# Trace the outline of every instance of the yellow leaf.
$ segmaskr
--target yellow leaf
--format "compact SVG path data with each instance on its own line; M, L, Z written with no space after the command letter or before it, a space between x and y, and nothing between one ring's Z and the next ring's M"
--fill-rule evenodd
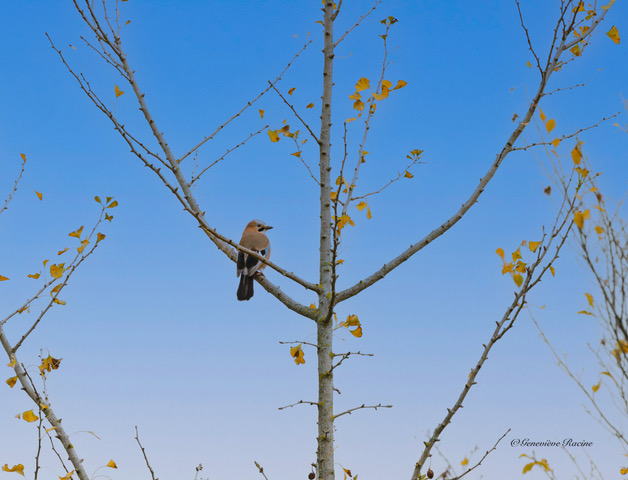
M69 233L68 236L78 238L80 238L80 234L81 235L83 230L83 226L80 227L80 228L75 231Z
M396 90L405 87L407 84L408 83L403 80L399 80L397 83L397 85L391 90Z
M469 462L469 460L465 457L461 462L462 467L463 466L466 466Z
M67 475L63 477L59 477L59 480L70 480L73 474L74 474L74 470L73 470L67 474Z
M60 278L65 270L64 267L64 263L59 265L55 264L54 264L50 266L50 273L52 277L57 279Z
M597 226L596 225L595 230L598 234L599 235L601 235L604 231L603 227Z
M581 52L579 44L576 44L575 46L570 49L571 53L576 57L581 56Z
M590 212L588 209L583 212L577 211L574 212L574 223L579 227L577 228L582 229L584 225L585 220L590 218Z
M585 293L585 295L590 306L593 307L593 298L591 294L587 293Z
M613 26L607 33L608 36L614 43L619 44L620 42L620 37L616 26Z
M53 301L53 303L61 305L66 305L66 302L57 298L54 298Z
M543 111L539 107L540 117L543 122L544 122L546 118L546 117Z
M116 464L113 460L111 460L104 466L112 468L117 469L117 465Z
M32 408L31 410L23 412L22 415L22 419L30 423L31 422L33 422L39 419L39 417L33 413Z
M313 305L312 303L309 307L310 309L314 309L315 311L316 307L314 304Z
M301 156L301 152L299 151L296 152L291 154L293 156L300 158Z
M354 109L361 112L362 111L364 110L365 104L359 99L355 101L353 105L353 109Z
M338 176L335 182L335 184L339 186L347 183L343 176Z
M542 242L535 242L529 241L528 244L529 249L533 252L537 252L536 251Z
M576 312L579 314L583 314L593 316L593 313L583 310L581 311Z
M345 323L347 327L354 326L360 326L360 324L358 316L354 314L352 314L348 316L346 321L341 323Z
M357 92L370 88L370 83L368 79L364 77L360 78L355 87Z
M259 111L260 118L263 119L264 115L264 113L265 111L261 109L257 110Z
M334 201L337 199L338 193L334 191L332 191L331 193L330 191L331 200Z
M513 268L514 268L514 264L511 262L512 263L504 264L504 266L502 268L502 274L509 273L507 272L512 272Z
M601 380L599 383L598 381L598 384L592 386L592 388L593 392L597 392L599 389L601 384Z
M498 248L495 253L503 259L504 259L504 252L502 248Z
M0 281L5 281L9 280L9 278L4 276L0 275Z
M77 248L78 253L82 253L87 245L89 244L89 240L87 239L85 239L81 241L81 245Z
M548 133L552 131L555 127L555 120L553 119L549 119L546 124L546 128Z
M362 328L363 327L359 326L355 329L350 331L350 333L356 337L360 338L363 335Z
M17 380L18 377L16 376L12 377L11 377L6 380L7 386L8 384L11 389L16 384Z
M560 139L558 138L556 138L551 142L554 147L557 148L560 143Z
M296 88L297 87L293 87L289 89L288 94L291 95L292 95Z
M575 147L572 151L571 153L572 159L575 165L579 165L581 160L583 156L581 150L581 144L584 142L577 142Z
M7 367L13 368L17 363L17 361L14 355L12 353L11 356L11 360L7 365Z
M21 159L22 157L23 162L26 162L26 158L25 154L21 153L20 152Z
M320 21L316 21L315 24L318 23L324 26L324 23L323 22L319 20Z
M115 87L115 94L116 98L117 98L124 94L124 91L120 90L118 86L116 84Z
M314 104L313 103L309 103L306 107L306 109L309 109L314 107Z
M527 60L526 65L527 66L529 67L527 68L531 68L532 66L529 60L528 62Z
M69 250L69 247L66 247L66 248L60 251L59 250L57 254L60 255L64 253Z
M269 129L268 132L271 142L273 142L274 143L279 141L279 137L276 131L274 130Z
M517 273L513 275L513 279L517 286L520 288L523 282L523 276Z
M407 171L405 171L404 176L406 178L413 178L414 176L414 175Z
M621 468L620 471L621 474L624 475L628 473L628 468Z
M43 196L42 193L35 191L36 194L40 201L41 201Z
M356 92L348 97L350 98L348 99L357 100L362 98L362 97L360 93Z
M118 203L115 199L113 202L109 204L106 208L114 208L118 206Z
M27 276L28 278L37 279L40 277L40 273L35 273L37 274L28 274Z
M516 261L522 258L520 251L520 246L516 251L511 254L512 256L513 261Z
M606 5L601 7L602 10L606 10L610 9L610 7L614 4L615 0L610 0L610 2Z
M296 365L303 364L305 363L304 356L304 354L301 347L302 343L298 345L290 348L290 354L293 358L295 362Z
M527 264L521 261L518 261L516 265L515 270L520 273L525 273Z
M9 472L14 472L24 476L24 466L21 464L14 465L13 467L9 468L7 463L2 467L2 471Z
M372 217L370 209L368 205L365 201L361 201L356 207L357 207L359 211L362 211L365 207L367 210L367 219L369 219Z
M101 241L106 238L106 235L99 232L98 234L97 232L97 239L96 241L97 243Z
M553 266L551 264L549 267L550 273L551 271L552 276L555 276L555 270Z

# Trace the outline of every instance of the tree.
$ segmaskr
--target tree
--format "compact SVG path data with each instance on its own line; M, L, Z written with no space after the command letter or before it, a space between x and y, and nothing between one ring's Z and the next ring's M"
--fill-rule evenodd
M352 206L368 211L369 190L360 196L356 190L358 178L368 160L365 148L374 115L381 104L394 95L394 91L404 87L403 82L386 82L388 32L397 20L391 16L383 20L384 61L381 73L368 94L371 83L366 77L356 76L356 88L352 98L356 114L364 123L356 154L349 156L349 140L344 141L347 154L332 162L332 100L333 70L336 49L355 27L349 26L346 34L334 38L334 24L343 7L327 2L324 9L323 25L324 63L320 130L303 120L303 127L318 150L319 168L317 175L312 174L319 187L320 212L319 279L309 282L272 262L266 262L271 269L316 295L318 301L314 308L288 295L266 277L256 277L257 282L290 309L316 322L317 340L314 345L319 363L319 398L312 402L318 409L318 440L317 471L320 478L334 478L333 421L353 409L334 413L334 369L355 352L341 353L333 350L333 333L335 328L350 328L357 334L361 326L356 314L349 315L344 322L334 322L334 307L369 288L450 229L470 210L511 151L526 148L515 144L535 113L550 78L575 55L571 50L584 45L606 14L606 10L598 9L592 17L570 2L562 2L546 62L541 60L532 49L540 76L537 92L476 188L465 198L462 207L422 238L412 239L413 245L360 281L341 290L335 287L342 264L338 255L342 234L355 222L349 210ZM204 165L196 176L186 160L258 100L258 96L179 157L174 155L152 113L122 44L121 32L124 24L115 7L100 11L100 5L74 3L86 24L95 35L95 40L86 40L86 45L100 53L103 59L128 83L114 86L116 99L133 92L153 138L154 146L128 129L112 108L100 98L84 76L73 71L62 49L52 44L85 93L107 117L132 151L163 183L186 211L194 217L209 239L233 261L236 254L234 249L245 251L215 227L203 210L192 187L212 164ZM507 308L474 368L455 405L439 425L420 456L413 477L418 479L434 444L460 407L493 345L513 326L518 314L524 306L527 294L550 268L559 251L549 247L561 246L570 227L569 220L574 207L573 196L568 196L553 230L546 237L524 244L536 257L524 264L520 247L514 250L511 262L506 260L503 250L504 272L510 274L518 287L514 300ZM284 126L267 130L271 142L286 137L302 142L304 134ZM413 177L408 169L422 160L422 152L413 145L408 147L409 165L392 182ZM291 91L281 93L274 81L261 95L276 89L299 122L303 115L287 99ZM571 40L574 29L585 26L589 28ZM345 140L353 122L346 121L343 130ZM303 358L298 346L293 350L295 359ZM361 405L357 408L373 408L384 405ZM300 159L303 155L299 147L294 156ZM254 133L236 146L242 145L258 133ZM384 182L373 194L390 184ZM566 140L574 135L568 134L558 140ZM370 12L355 22L356 27ZM553 125L548 121L547 130Z

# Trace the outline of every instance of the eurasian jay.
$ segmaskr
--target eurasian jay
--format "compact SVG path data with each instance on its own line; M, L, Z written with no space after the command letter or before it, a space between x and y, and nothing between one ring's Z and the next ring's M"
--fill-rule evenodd
M239 251L237 257L237 274L240 278L239 286L237 292L237 299L241 301L251 299L254 293L254 282L253 277L257 272L261 272L266 266L263 262L243 252ZM273 228L272 226L268 226L259 220L254 220L249 222L244 230L239 244L248 249L257 252L265 258L269 259L271 249L269 240L264 232Z

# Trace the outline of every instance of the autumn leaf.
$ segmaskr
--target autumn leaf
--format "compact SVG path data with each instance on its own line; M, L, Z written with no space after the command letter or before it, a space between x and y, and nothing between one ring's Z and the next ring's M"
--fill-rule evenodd
M413 178L414 176L414 175L407 171L405 171L404 176L406 178Z
M297 87L293 87L289 89L288 94L291 95L292 95L296 88Z
M355 86L357 92L362 91L367 89L370 88L370 83L368 79L364 77L361 77Z
M558 138L556 138L551 142L554 147L557 148L560 143L560 139Z
M74 474L74 470L73 470L67 474L63 477L59 477L59 480L70 480L73 474Z
M498 248L495 253L503 259L504 259L504 250L502 248Z
M66 302L63 300L57 299L59 298L54 298L53 301L53 303L61 305L66 305Z
M12 377L11 377L6 380L7 386L8 384L10 388L14 388L12 387L16 384L18 377L16 376Z
M279 136L275 130L273 130L269 129L267 133L268 133L269 137L271 142L275 143L279 141Z
M469 461L466 457L461 461L461 465L464 466L468 465Z
M14 472L24 476L24 465L20 464L14 465L15 466L9 468L7 463L2 467L2 471L9 472Z
M548 133L552 131L555 127L555 120L553 119L551 119L547 121L546 126L545 124Z
M125 92L119 89L119 88L116 84L115 87L115 94L116 98L117 98L124 94Z
M551 264L549 267L550 273L551 271L552 276L555 276L555 270L553 266Z
M599 390L601 383L601 381L599 381L598 384L592 386L592 388L593 392L597 392Z
M592 295L588 293L585 293L585 295L590 306L593 307L593 303L594 303Z
M581 160L583 156L581 150L581 144L584 142L577 142L575 147L572 151L571 153L572 159L575 165L579 165Z
M104 466L112 468L117 469L117 465L116 464L113 460L111 460Z
M22 157L23 162L26 162L26 158L25 154L21 153L20 152L21 159Z
M59 368L62 358L56 359L50 355L43 359L39 368L41 374L44 374L44 372L50 372Z
M4 276L0 275L0 281L5 281L9 280L9 278Z
M601 7L602 10L606 10L610 9L610 7L614 4L615 0L610 0L610 2L606 5Z
M306 109L310 109L314 107L314 104L313 103L309 103L306 107Z
M58 265L54 264L50 266L50 273L52 277L56 279L61 278L62 275L65 270L64 267L64 263Z
M40 201L41 201L43 197L42 193L35 191L36 194Z
M520 288L523 282L523 276L517 273L515 274L513 274L513 279L517 286Z
M551 186L547 186L544 190L544 192L546 195L550 195L551 193Z
M527 67L530 68L533 66L531 64L530 61L527 61L526 64Z
M69 249L70 251L70 247L65 247L63 250L59 250L57 253L57 255L61 255L68 251Z
M264 115L264 113L265 111L261 109L257 110L259 111L260 118L263 119Z
M82 233L84 226L81 226L80 228L74 231L69 233L68 236L72 237L79 238Z
M581 52L579 44L576 44L575 46L570 49L570 50L574 56L578 57L581 56Z
M535 242L529 241L528 244L529 249L534 253L538 248L540 246L541 242Z
M39 419L39 417L33 413L32 408L31 410L23 412L22 415L22 419L30 423L35 421Z
M115 200L109 204L106 208L114 208L118 206L118 202ZM109 199L112 197L107 197L107 202L109 202Z
M543 111L539 107L539 113L541 121L545 122L546 117Z
M619 44L620 42L620 37L616 26L613 26L607 33L607 35L614 43Z
M360 327L359 325L356 329L352 330L350 330L350 333L356 337L360 338L363 334L361 325Z
M361 201L356 207L357 207L359 211L362 211L365 207L367 211L367 219L371 219L372 217L370 209L368 205L365 201Z
M304 354L301 347L302 343L298 345L290 348L290 354L293 358L296 365L303 364L305 363L304 356Z
M85 239L81 241L81 245L77 248L78 253L82 253L87 245L89 244L89 239Z
M522 256L520 252L520 247L514 252L511 253L513 261L516 261L522 258Z
M585 220L590 218L590 212L588 209L583 212L581 212L578 210L574 212L574 223L579 227L577 228L582 229L584 225Z
M397 83L397 85L393 88L390 90L396 90L405 87L407 84L408 83L403 80L399 80Z
M365 105L363 101L359 99L355 101L353 105L353 109L354 109L361 112L362 110L363 112Z
M599 235L603 235L601 234L605 231L604 230L602 227L598 226L597 226L596 225L595 230L598 234Z

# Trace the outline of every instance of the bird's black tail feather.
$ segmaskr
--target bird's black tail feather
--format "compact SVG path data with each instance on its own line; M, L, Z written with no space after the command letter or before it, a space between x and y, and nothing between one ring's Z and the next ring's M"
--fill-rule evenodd
M250 300L254 293L254 282L253 278L248 276L249 275L241 274L240 279L239 286L237 292L237 299L241 301L246 300Z

